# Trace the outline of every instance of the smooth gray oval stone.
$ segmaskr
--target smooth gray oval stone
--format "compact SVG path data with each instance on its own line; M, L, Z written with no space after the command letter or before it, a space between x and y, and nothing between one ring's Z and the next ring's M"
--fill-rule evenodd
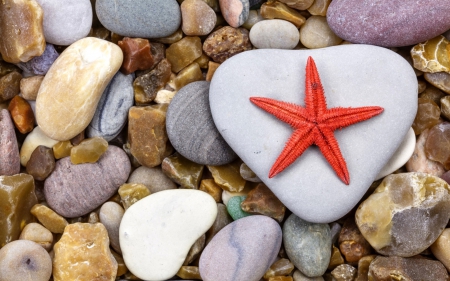
M161 191L169 189L176 189L177 185L168 177L164 174L160 167L149 168L144 166L140 166L131 173L127 182L128 183L142 184L145 185L151 194Z
M65 217L70 218L81 216L87 214L95 209L117 192L118 188L127 180L131 169L131 165L127 155L123 150L115 146L109 146L107 150L96 163L89 163L76 165L72 164L69 157L64 158L56 162L56 166L53 172L46 180L44 184L44 191L47 202L51 208L59 214Z
M96 13L102 25L113 32L123 36L147 38L156 38L168 36L175 32L179 27L181 23L181 14L180 7L176 0L117 0L113 1L109 0L96 0Z
M226 226L219 232L214 237L202 252L199 263L199 268L200 274L204 281L234 281L238 280L253 281L259 281L270 266L275 260L281 246L282 235L280 226L276 221L266 216L256 215L240 219Z
M304 274L309 277L316 277L324 274L329 264L331 255L332 239L330 228L328 224L324 224L310 223L303 220L293 214L286 220L286 221L283 227L283 242L287 254L292 263Z
M125 75L118 71L104 91L100 100L93 118L86 130L88 137L93 137L97 136L102 137L109 142L118 135L126 123L129 109L133 106L134 100L134 94L132 85L134 78L134 74Z
M116 252L121 253L119 238L119 229L120 223L125 212L122 206L115 202L110 201L104 203L100 209L99 216L100 222L104 225L107 230L110 241L110 245Z
M221 136L213 121L209 104L209 87L210 83L205 81L197 81L189 84L179 90L169 105L166 117L166 127L168 136L173 147L183 156L196 163L204 165L223 165L231 162L236 159L236 155Z
M0 176L11 176L20 173L20 157L19 152L14 126L9 113L6 109L0 110Z

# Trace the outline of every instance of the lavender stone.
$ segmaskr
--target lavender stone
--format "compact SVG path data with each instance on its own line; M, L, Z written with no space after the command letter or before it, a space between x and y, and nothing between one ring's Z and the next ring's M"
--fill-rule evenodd
M36 75L45 75L48 71L53 63L58 57L59 55L52 44L47 44L44 52L40 57L35 57L29 61L24 63L23 62L16 65L20 68L25 72Z

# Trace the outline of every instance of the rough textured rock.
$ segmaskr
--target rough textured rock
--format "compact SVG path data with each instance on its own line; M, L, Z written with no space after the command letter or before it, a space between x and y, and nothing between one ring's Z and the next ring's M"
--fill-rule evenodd
M371 251L371 247L359 230L355 222L353 217L348 217L343 225L339 235L339 240L338 240L340 252L345 256L345 260L349 263L355 263L359 261L363 257L369 255Z
M45 134L54 139L64 141L72 138L84 130L92 120L98 103L104 90L122 64L123 55L119 47L112 43L96 38L89 37L80 40L68 47L56 60L42 82L36 102L36 114L37 122Z
M247 29L243 28L234 28L229 26L225 26L215 31L209 35L203 44L203 51L217 63L222 63L227 59L237 54L251 49L252 47L249 37L249 33Z
M268 216L273 218L281 223L283 220L286 208L267 186L262 183L260 183L248 193L246 199L242 202L241 207L243 211L247 212L260 214Z
M13 71L9 73L0 78L0 102L4 102L9 100L13 98L15 96L19 94L20 90L20 82L22 78L22 76L19 72L15 71Z
M257 281L261 279L266 271L274 261L280 248L282 239L281 229L276 221L265 216L250 216L236 221L223 228L211 241L202 252L199 263L200 274L204 281L214 281L218 280L229 281L236 280Z
M177 153L172 155L165 158L162 163L161 167L163 172L172 180L176 183L181 185L182 188L194 189L198 189L201 178L204 170L204 166L190 161Z
M59 55L55 48L52 44L47 44L43 53L39 56L34 57L30 60L26 62L22 62L16 65L20 68L26 73L30 73L36 75L45 75Z
M406 173L402 174L393 174L385 178L372 195L367 198L358 208L355 215L357 225L363 235L375 250L384 255L393 255L405 257L410 257L418 254L430 246L438 237L446 226L450 216L450 197L448 184L443 180L437 177L422 173Z
M206 165L223 165L231 162L236 158L235 154L224 140L215 126L213 121L209 107L209 82L203 81L191 83L182 88L176 95L169 105L167 113L166 126L168 136L171 143L178 152L190 160L196 163Z
M166 49L166 59L170 62L171 68L173 72L177 73L200 57L201 57L202 53L201 39L198 37L187 36L182 39L170 45L170 47Z
M147 39L137 38L133 38L125 37L124 39L118 42L118 46L122 49L124 56L123 64L120 70L123 74L127 75L132 73L138 70L146 70L151 68L154 64L153 56L152 56L150 43Z
M120 202L125 210L126 210L132 205L138 201L150 195L151 194L147 187L145 185L137 183L126 183L121 186L118 191L120 198Z
M444 32L450 28L450 8L445 0L441 1L427 0L418 2L413 0L401 1L378 1L375 3L369 0L362 1L356 0L338 0L332 2L328 8L327 19L330 26L338 36L348 41L355 43L371 44L388 47L412 45L434 37Z
M30 159L27 163L26 169L27 173L33 176L35 180L43 181L48 177L55 167L55 158L52 149L41 145L40 144L33 152L30 157Z
M20 173L20 158L19 151L13 124L8 110L4 109L0 111L0 176L11 176Z
M122 149L114 146L109 146L107 150L97 163L73 165L68 158L63 158L56 163L56 167L54 171L45 181L44 190L47 202L52 209L63 216L71 218L87 214L99 206L115 193L118 189L127 179L129 175L131 167L128 157Z

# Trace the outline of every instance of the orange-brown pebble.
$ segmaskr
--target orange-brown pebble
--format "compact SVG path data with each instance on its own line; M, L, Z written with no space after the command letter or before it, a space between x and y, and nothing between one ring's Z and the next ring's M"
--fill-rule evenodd
M55 159L59 159L70 156L70 153L73 146L70 141L61 141L59 142L53 146L53 151Z
M211 81L215 72L220 65L220 63L212 62L214 61L209 61L208 64L208 70L206 76L206 81Z
M226 26L217 30L210 34L204 42L203 47L203 51L217 63L222 63L227 59L239 53L252 49L252 45L249 38L249 31L244 28L234 28L230 26Z
M19 72L13 71L0 78L0 102L6 101L11 99L15 96L19 94L20 90L20 82L22 78L22 76Z
M124 55L123 63L121 68L121 72L127 75L132 73L138 70L144 70L149 69L153 66L154 62L153 56L152 56L150 43L147 39L137 38L132 38L126 37L117 43L122 50Z
M288 21L294 24L298 28L305 23L306 19L301 15L299 11L291 8L285 4L277 1L268 1L261 6L261 16L266 19L280 19Z
M19 96L15 96L11 101L8 107L10 113L14 123L17 129L23 134L25 134L32 131L34 127L35 118L32 109L30 105L26 100Z
M269 279L274 277L278 277L288 275L294 270L294 265L289 259L283 258L273 263L263 276L264 279Z
M241 207L245 212L256 213L268 216L273 218L279 222L283 220L286 208L283 204L264 183L260 183L253 189L249 192L245 200L241 203Z
M201 181L199 190L203 191L211 195L217 203L221 202L222 192L223 192L222 188L215 183L213 179L205 179Z
M68 224L68 222L64 218L48 207L44 205L40 204L35 204L32 208L30 212L49 230L54 233L63 233L65 228Z
M341 252L345 257L346 261L350 263L354 263L358 262L361 258L370 254L372 249L370 245L361 233L358 228L353 217L349 217L345 222L340 233L339 240L339 247Z
M293 281L293 278L290 276L273 276L275 277L271 277L267 280L270 281Z

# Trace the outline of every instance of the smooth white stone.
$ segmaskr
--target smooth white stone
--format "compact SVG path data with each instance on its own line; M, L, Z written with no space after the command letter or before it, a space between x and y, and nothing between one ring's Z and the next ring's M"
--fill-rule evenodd
M23 143L20 152L20 157L21 165L25 167L27 164L33 151L40 145L42 145L51 148L59 141L50 138L43 133L39 126L38 126L34 128L32 132L28 134Z
M182 265L191 247L199 237L203 235L213 224L217 215L217 205L213 198L204 191L183 189L159 191L142 199L128 208L123 217L119 230L120 244L126 266L133 274L142 279L152 281L169 279L175 275Z
M294 24L284 20L274 19L257 22L250 30L249 37L251 42L256 48L263 49L292 49L299 44L300 36L299 31Z

